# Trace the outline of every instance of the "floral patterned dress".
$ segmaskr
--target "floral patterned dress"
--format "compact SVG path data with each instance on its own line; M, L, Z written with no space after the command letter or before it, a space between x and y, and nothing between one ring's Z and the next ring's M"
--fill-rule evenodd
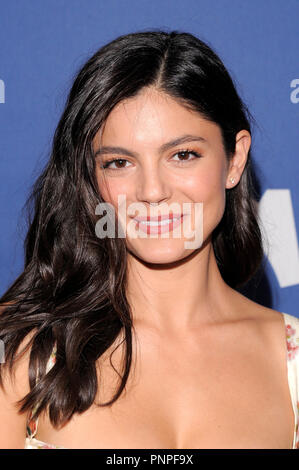
M287 356L288 378L289 387L292 403L295 420L295 425L293 441L293 449L299 449L299 431L298 427L299 407L299 319L289 314L283 313L284 318L285 322L286 332Z
M295 421L293 441L292 449L299 449L299 431L298 427L299 405L299 318L293 316L285 313L282 313L285 325L286 341L286 357L289 389L292 403ZM62 449L65 447L62 447L46 443L35 438L39 419L34 416L37 406L35 406L31 412L27 422L26 432L25 449ZM47 365L47 373L55 363L56 357L56 346L55 344Z

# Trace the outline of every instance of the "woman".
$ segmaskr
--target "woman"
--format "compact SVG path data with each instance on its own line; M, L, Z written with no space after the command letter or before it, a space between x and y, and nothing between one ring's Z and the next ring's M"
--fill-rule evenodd
M5 345L5 363L1 364L1 447L26 448L296 448L297 401L295 380L298 364L297 345L299 322L297 318L262 306L241 295L236 289L246 284L260 266L263 257L250 164L251 131L248 110L242 102L224 65L208 45L188 33L149 31L122 36L101 48L84 66L75 79L55 135L50 161L34 187L34 214L25 242L26 254L25 269L2 298L1 337ZM120 231L111 236L104 236L119 221Z

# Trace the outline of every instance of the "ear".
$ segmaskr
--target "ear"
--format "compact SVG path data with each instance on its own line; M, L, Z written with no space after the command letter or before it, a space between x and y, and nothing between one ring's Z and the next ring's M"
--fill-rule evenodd
M237 133L236 138L236 142L235 151L234 155L230 159L227 177L226 182L226 188L231 188L237 185L240 180L243 171L246 164L251 143L251 137L250 133L246 130L242 130ZM232 177L233 183L231 180Z

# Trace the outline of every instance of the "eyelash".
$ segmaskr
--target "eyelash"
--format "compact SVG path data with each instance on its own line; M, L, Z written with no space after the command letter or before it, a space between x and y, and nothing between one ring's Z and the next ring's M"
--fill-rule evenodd
M177 161L178 165L184 165L185 161L187 163L196 159L197 158L201 158L201 156L199 153L192 150L187 149L185 150L180 150L173 155L174 156L180 154L191 154L195 155L195 159ZM102 169L109 169L114 170L112 171L126 169L126 167L120 168L115 168L111 169L110 166L111 163L120 161L125 162L129 161L128 160L121 158L117 159L114 159L108 160L102 165Z

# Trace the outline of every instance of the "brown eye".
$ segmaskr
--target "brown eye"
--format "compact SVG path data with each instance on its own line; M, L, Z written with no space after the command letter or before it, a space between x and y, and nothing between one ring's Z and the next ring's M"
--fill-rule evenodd
M175 156L179 155L183 156L183 159L177 160L175 160L179 163L182 163L191 161L201 157L201 155L194 151L188 150L183 150L178 152L173 156ZM190 155L192 155L196 158L189 158Z
M176 155L178 155L182 157L183 155L183 160L187 160L190 154L189 152L180 152Z
M123 159L114 159L109 161L108 161L103 164L102 167L104 169L110 168L112 169L120 169L125 168L125 163L128 162L127 160ZM113 164L114 163L121 166L120 167L112 168L111 168L111 164Z

